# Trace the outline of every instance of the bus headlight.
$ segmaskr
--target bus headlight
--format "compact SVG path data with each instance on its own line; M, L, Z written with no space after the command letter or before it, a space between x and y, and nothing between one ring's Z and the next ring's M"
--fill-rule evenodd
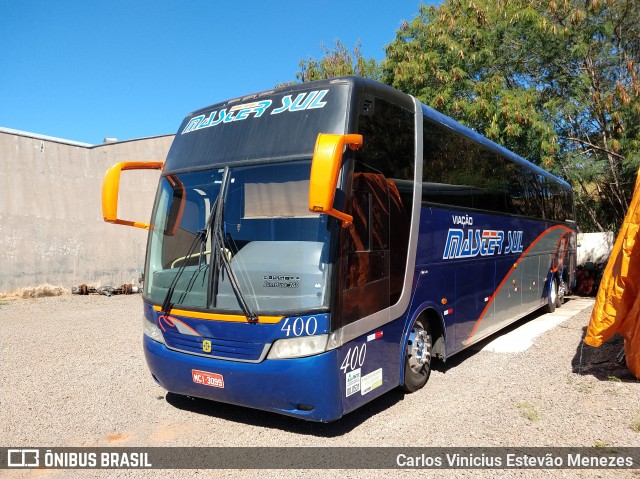
M304 357L321 353L325 351L328 339L328 335L315 335L313 336L307 336L292 338L280 339L274 342L268 355L267 359L280 359Z
M161 332L159 327L154 323L150 321L144 316L143 321L144 335L155 341L160 343L165 344L164 338Z

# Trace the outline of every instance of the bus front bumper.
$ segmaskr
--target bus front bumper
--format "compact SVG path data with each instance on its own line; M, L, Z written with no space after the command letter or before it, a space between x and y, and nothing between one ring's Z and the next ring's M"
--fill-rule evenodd
M145 356L149 369L157 383L169 392L274 412L313 421L330 422L344 415L339 390L337 355L335 350L304 358L271 360L267 359L259 363L249 363L209 358L170 350L164 345L143 335Z

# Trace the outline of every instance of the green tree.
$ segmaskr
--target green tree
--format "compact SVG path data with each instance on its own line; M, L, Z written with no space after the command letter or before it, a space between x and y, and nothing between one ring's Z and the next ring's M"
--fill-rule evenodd
M618 228L629 205L636 173L640 164L640 84L637 77L640 72L640 6L636 0L620 1L603 1L593 0L589 2L568 2L557 5L552 1L549 14L552 33L567 46L567 54L548 61L556 80L549 88L552 99L554 127L559 137L560 167L577 189L579 202L588 214L593 226L599 229Z
M325 44L321 44L322 55L320 59L316 59L311 57L306 60L302 59L299 63L300 70L296 73L297 82L289 82L278 86L331 78L352 75L365 77L379 80L381 77L381 68L374 58L365 58L362 54L360 41L359 40L351 51L341 42L337 40L333 49L328 48Z
M400 28L395 39L387 48L387 56L382 66L384 82L416 96L424 102L453 117L538 164L568 179L576 187L579 222L586 229L618 228L627 208L639 162L640 140L639 26L640 14L637 0L550 0L448 0L438 7L421 6L417 17Z

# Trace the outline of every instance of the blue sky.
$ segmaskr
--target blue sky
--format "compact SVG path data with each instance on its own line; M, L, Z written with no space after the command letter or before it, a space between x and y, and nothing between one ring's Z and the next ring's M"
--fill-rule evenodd
M121 140L174 133L183 117L193 110L226 99L272 88L278 83L295 79L300 58L321 57L321 43L332 46L337 38L351 48L360 40L365 57L384 58L384 45L392 41L403 20L411 20L418 12L419 0L324 0L320 2L306 2L299 0L268 1L164 0L92 0L88 1L0 0L0 126L94 144L101 143L104 137L116 137Z

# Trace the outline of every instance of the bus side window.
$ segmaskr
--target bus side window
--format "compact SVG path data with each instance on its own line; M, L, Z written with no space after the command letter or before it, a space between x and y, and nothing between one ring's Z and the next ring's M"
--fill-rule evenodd
M353 215L353 223L350 229L350 237L352 242L350 250L354 252L363 251L370 251L371 241L371 194L366 191L359 191L357 190L352 192L352 204L350 210Z
M390 303L390 287L389 278L390 274L389 229L389 184L383 174L370 172L356 172L353 176L353 188L348 211L354 218L351 227L345 232L344 255L344 278L342 298L342 318L345 323L349 323L389 307Z
M389 239L389 197L387 180L381 173L354 173L354 188L350 207L350 211L354 218L352 226L349 230L346 290L389 277L389 273L386 261Z

